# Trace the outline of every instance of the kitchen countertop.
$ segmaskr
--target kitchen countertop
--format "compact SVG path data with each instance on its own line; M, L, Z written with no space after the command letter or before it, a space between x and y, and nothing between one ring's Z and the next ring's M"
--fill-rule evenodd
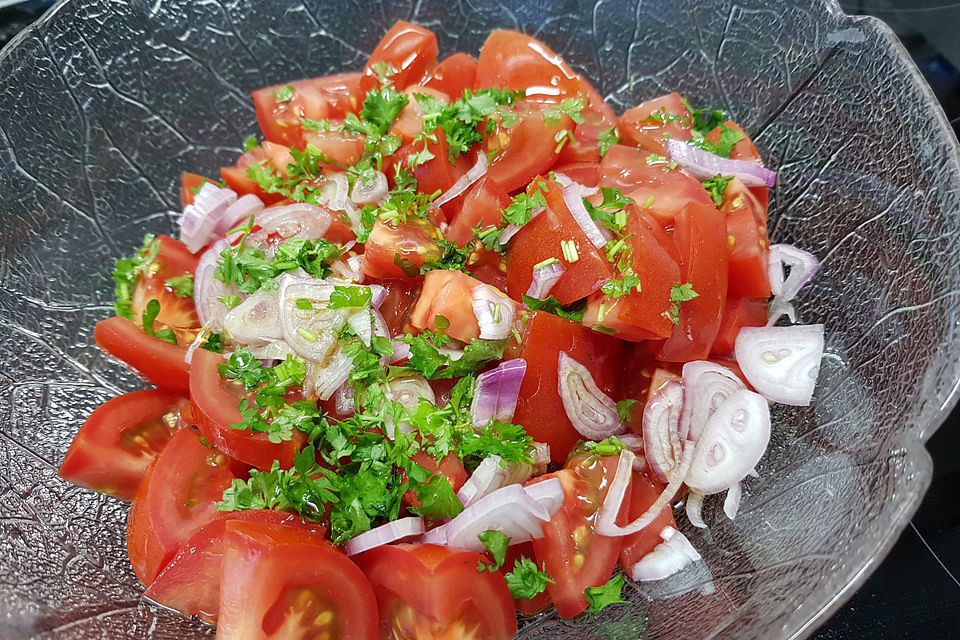
M885 560L857 593L811 637L817 640L859 639L884 640L958 637L960 621L960 460L960 414L960 409L953 412L927 445L934 462L934 476L930 489L919 510ZM849 0L840 2L848 13L864 13L878 16L892 26L912 55L941 102L955 130L960 135L960 34L960 4L933 0L917 0L910 2L890 2L883 0ZM17 8L0 9L0 46L42 14L46 2L35 0Z

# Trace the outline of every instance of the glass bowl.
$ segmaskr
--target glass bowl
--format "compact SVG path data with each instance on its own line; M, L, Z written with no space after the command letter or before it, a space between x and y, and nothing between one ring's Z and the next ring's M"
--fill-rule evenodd
M221 3L174 0L105 3L87 0L62 3L0 53L0 462L0 638L195 638L212 636L211 629L146 605L125 554L125 504L72 486L55 476L71 437L90 411L112 395L141 386L137 378L103 356L91 340L95 321L111 314L113 260L130 252L145 231L173 232L181 170L210 174L234 160L244 137L257 131L249 92L259 86L360 67L382 33L399 17L435 28L443 52L476 51L490 28L507 27L529 31L558 50L622 110L656 94L679 90L696 105L723 107L752 134L765 159L780 172L771 207L771 237L813 250L825 264L798 304L801 321L827 324L826 356L812 408L775 408L775 436L755 478L747 481L741 514L730 522L708 500L706 532L685 527L707 564L667 582L627 586L628 604L577 620L539 619L525 622L525 638L802 638L857 588L884 556L916 508L929 482L932 464L923 444L956 401L960 260L960 171L958 143L934 97L889 29L875 19L850 17L823 0L700 2L657 0L643 3L425 0L382 3L228 0Z

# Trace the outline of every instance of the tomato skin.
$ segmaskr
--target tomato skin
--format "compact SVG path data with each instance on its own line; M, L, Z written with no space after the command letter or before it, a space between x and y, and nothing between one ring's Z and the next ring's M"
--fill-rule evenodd
M367 241L364 245L364 252L361 262L361 272L372 278L410 281L416 278L420 268L426 261L439 259L441 255L436 239L439 233L434 224L428 220L410 217L406 222L396 224L378 219L375 223ZM397 261L407 265L411 272L407 274Z
M122 361L153 384L162 389L186 394L189 388L189 367L184 360L186 348L147 335L136 325L128 319L119 316L96 322L94 337L97 346L108 354Z
M741 209L726 215L726 223L729 247L731 247L729 259L729 294L735 296L768 298L771 294L768 272L769 244L765 225L757 219L749 209Z
M486 228L498 226L501 220L501 210L508 206L511 201L507 193L485 177L479 180L466 191L461 209L453 218L444 234L446 240L455 243L461 247L474 240L474 229L478 227L482 230Z
M351 166L360 160L365 148L365 142L362 136L336 131L310 131L303 134L304 142L309 144L318 149L325 155L337 163L346 166Z
M584 91L582 80L563 59L543 43L523 33L509 30L493 30L487 38L480 51L474 89L495 88L526 91L526 99L533 102L558 103L567 98L574 98Z
M647 526L640 531L623 538L620 554L620 564L630 576L635 564L663 541L659 534L666 526L677 528L671 509L667 507ZM642 516L655 501L666 486L642 473L634 471L631 480L631 495L629 503L629 520L631 521Z
M356 566L340 550L320 536L299 527L233 520L226 523L223 547L222 572L217 637L231 640L252 639L299 640L324 637L334 640L376 640L378 632L377 601L370 583Z
M449 56L442 61L430 72L429 77L425 82L426 87L442 92L454 100L460 97L466 89L473 89L475 82L478 65L478 61L466 53L458 52Z
M287 173L287 167L292 160L288 148L265 140L262 145L240 156L234 166L221 168L220 173L225 185L240 195L252 194L257 196L267 205L276 204L285 198L281 194L264 192L247 174L249 166L259 163L267 163L284 177Z
M509 242L507 253L507 293L516 300L522 300L522 295L527 292L532 281L534 267L545 259L563 257L561 241L573 240L580 258L572 264L562 261L565 272L549 292L562 304L569 304L589 295L614 276L613 268L601 251L595 248L573 217L563 199L562 190L558 185L544 180L541 184L547 184L545 194L547 209L519 230Z
M258 122L266 140L287 147L304 148L304 135L301 118L316 120L331 119L341 119L349 113L358 111L362 100L360 93L360 73L344 73L317 78L301 80L256 90L252 94ZM277 102L273 95L287 84L295 89L292 98L284 102Z
M504 132L507 141L505 147L491 162L485 177L504 192L511 192L526 186L532 179L547 172L557 159L555 136L564 128L562 121L557 127L552 127L544 121L540 114L536 113L522 119L511 129Z
M570 618L584 611L588 607L583 593L586 588L601 586L609 580L615 569L621 546L621 538L597 535L593 530L597 514L616 471L618 456L574 456L563 470L534 479L533 484L549 477L560 478L566 496L560 509L543 528L544 537L532 541L537 565L546 565L546 572L556 582L547 586L547 592L561 617ZM623 522L631 491L628 485L623 508L616 521Z
M411 325L421 331L426 329L435 330L436 316L443 315L449 322L449 326L444 331L451 337L464 342L469 342L480 335L479 324L472 307L472 289L484 284L460 271L444 270L435 270L427 273L424 278L422 291L409 317ZM504 296L504 302L508 304L513 303Z
M184 616L197 615L204 621L215 623L218 613L223 546L227 522L240 521L281 525L308 530L322 537L326 532L325 526L302 522L299 516L285 511L267 510L249 510L223 513L223 518L211 522L201 527L179 546L175 555L146 590L144 596L160 604L178 611Z
M559 164L552 169L557 173L561 173L565 175L575 182L588 187L597 187L599 182L599 163L595 162L572 162L574 163Z
M180 345L186 345L192 342L200 328L200 324L192 297L180 297L165 283L168 279L194 274L200 256L192 254L182 242L161 234L156 240L159 244L157 255L145 274L138 276L133 289L131 300L131 314L134 320L140 320L147 305L151 300L156 299L159 304L159 312L155 319L155 329L167 327L173 331Z
M396 89L400 91L424 77L437 63L438 45L435 33L425 28L399 19L382 38L372 53L364 69L359 85L363 95L379 86L379 79L373 67L378 63L385 62L393 66L396 72L390 79Z
M149 468L135 495L128 519L127 548L132 567L138 578L146 585L151 584L160 571L174 555L178 546L202 526L220 516L215 509L216 503L235 478L226 455L216 449L204 447L193 429L182 429L173 436Z
M522 343L519 347L511 340L505 359L519 357L525 359L527 367L522 383L513 422L524 426L527 432L535 441L549 443L552 462L564 462L576 443L583 438L574 428L567 415L558 391L558 368L559 352L564 351L590 371L599 388L609 395L615 394L621 359L621 343L612 337L587 329L574 321L541 311L536 311L527 316L522 330Z
M173 434L173 426L163 421L164 414L177 411L188 400L182 395L158 389L148 389L129 393L110 399L94 410L74 437L57 475L73 483L124 500L132 500L148 467Z
M639 146L648 153L667 155L663 135L680 140L688 140L692 137L691 128L692 118L679 93L675 92L645 102L624 112L618 122L618 128L624 141L634 146ZM666 124L655 119L651 119L651 114L666 113Z
M747 326L755 327L766 326L769 316L767 299L761 298L750 298L730 297L726 300L717 337L711 350L711 355L725 355L733 353L736 337L742 327Z
M663 361L684 362L703 359L708 356L719 329L727 294L728 252L725 221L722 214L712 205L689 204L676 215L674 238L679 248L681 257L681 281L692 284L693 290L700 294L695 298L680 304L679 320L670 337L661 344L657 358Z
M215 446L237 460L264 470L269 470L276 459L283 469L289 469L292 465L297 452L304 441L303 433L295 431L292 439L277 443L270 442L266 434L231 428L230 425L243 422L238 406L241 397L226 390L219 373L219 366L224 360L222 355L200 348L194 351L190 376L190 396L195 409L193 416L201 434Z
M503 577L497 572L477 572L478 563L488 562L479 554L459 549L427 544L396 544L377 547L362 554L357 563L373 585L380 611L381 636L406 640L453 637L474 637L492 640L509 640L517 633L517 627L512 598Z

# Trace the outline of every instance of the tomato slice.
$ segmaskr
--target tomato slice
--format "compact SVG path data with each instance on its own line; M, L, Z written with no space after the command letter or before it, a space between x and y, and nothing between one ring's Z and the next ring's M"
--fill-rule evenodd
M676 523L670 508L665 508L649 525L637 532L623 538L620 554L620 564L628 574L632 574L634 565L663 541L659 534L667 526L676 528ZM629 520L631 521L642 516L655 501L666 486L642 473L635 471L632 476L631 485L631 495L629 503Z
M196 615L205 621L215 623L217 618L220 596L220 583L225 530L228 522L240 521L281 525L308 530L322 537L326 534L326 527L302 522L299 516L284 511L268 510L249 510L225 513L224 517L201 527L179 547L175 555L146 590L144 596L162 605L178 611L185 616Z
M564 255L561 243L573 241L578 253L578 258L573 264L563 260L564 274L549 292L562 304L569 304L589 295L614 276L614 270L601 250L594 247L572 215L564 202L561 189L555 183L537 179L534 183L546 184L547 209L518 231L509 242L507 256L507 291L514 300L521 300L531 284L535 266L548 258L560 258Z
M499 226L501 219L501 210L507 207L510 203L510 199L505 191L486 178L482 178L468 189L459 212L454 216L449 226L444 232L445 239L462 247L474 240L474 228L482 229Z
M556 582L547 586L547 592L562 618L571 618L588 608L584 593L585 588L603 586L613 574L621 546L621 538L601 536L593 531L597 514L616 471L618 456L574 456L565 468L555 473L533 479L533 484L549 477L560 478L565 495L562 507L543 528L544 537L532 541L537 564L545 564L547 574ZM629 485L620 516L624 516L630 499Z
M691 284L698 297L680 304L679 321L669 338L663 342L659 349L658 358L665 361L682 362L704 359L708 356L718 332L727 294L728 250L724 217L713 205L689 204L678 213L675 223L674 238L679 248L681 257L681 281Z
M520 32L508 30L493 30L487 38L480 51L474 89L494 87L512 90L525 90L527 100L540 102L557 103L568 98L574 98L584 92L582 80L563 59L542 42Z
M378 87L380 81L376 71L380 63L388 63L396 72L389 79L397 90L402 90L411 84L417 83L436 65L439 48L435 34L426 28L399 19L382 38L372 53L364 69L360 84L361 91L365 94Z
M521 330L522 343L518 346L512 340L505 358L523 358L527 364L513 421L524 426L527 432L535 441L549 443L552 462L564 462L571 451L583 436L576 431L568 418L558 391L558 370L559 352L563 351L588 368L598 386L606 393L613 395L616 390L620 367L621 343L612 337L590 330L571 320L541 311L535 311L527 317Z
M753 142L743 129L733 121L725 121L723 126L743 134L744 138L739 141L733 146L730 157L734 159L747 160L763 165L761 157ZM748 190L753 196L759 209L757 213L758 217L766 223L768 210L769 196L769 187L752 187ZM718 127L705 136L709 141L718 142L722 131L722 127Z
M436 241L439 232L434 224L428 220L417 218L410 218L405 222L393 223L378 219L375 223L366 243L361 263L361 271L369 277L381 279L397 279L409 281L419 275L419 268L428 260L437 260L442 256Z
M193 274L200 257L191 253L182 242L161 234L157 239L159 246L156 258L143 275L139 276L132 291L131 311L135 321L140 320L147 304L155 298L159 304L159 312L155 319L154 329L169 328L175 333L179 345L189 345L195 338L200 328L200 324L192 296L179 297L171 286L166 284L169 279Z
M71 482L125 500L132 500L147 468L171 437L175 428L177 412L188 400L182 395L158 389L150 389L132 392L110 399L94 410L74 437L61 466L58 475Z
M689 140L692 136L691 130L692 118L679 93L675 92L645 102L624 112L618 122L618 128L624 141L631 145L641 147L645 152L666 155L664 136L680 140Z
M472 290L483 283L459 271L447 270L435 270L427 273L424 278L422 291L409 317L412 326L419 330L436 329L436 316L444 316L450 324L444 331L451 337L464 342L469 342L480 335L479 323L472 307ZM504 304L513 304L505 295Z
M769 251L769 242L765 225L757 219L752 211L746 208L741 208L726 215L726 225L730 250L729 263L729 283L728 288L730 295L748 297L769 297L771 293L768 273Z
M252 94L258 121L266 140L287 147L304 148L302 117L314 120L333 119L342 119L349 113L358 111L362 100L360 93L360 73L346 73L297 81L286 84L257 89ZM284 93L288 85L293 91L289 98L278 102L276 98L279 92Z
M423 640L447 638L483 638L487 640L509 640L517 633L517 626L513 603L508 587L500 573L477 572L478 563L487 562L480 554L458 549L426 544L397 544L377 547L361 555L357 563L373 585L380 613L381 636L405 640Z
M217 447L235 459L263 470L269 470L275 460L279 461L282 468L287 469L291 467L297 452L304 441L304 435L294 430L293 439L275 443L270 442L266 433L256 433L242 429L234 429L230 425L243 422L238 407L242 394L233 392L219 375L219 364L223 362L222 355L200 348L194 351L190 376L190 396L195 408L193 416L202 435Z
M405 327L413 307L419 296L420 288L414 281L410 283L398 280L384 280L377 283L386 288L386 295L380 306L379 310L387 325L391 336L399 336L406 333Z
M758 327L763 326L767 323L769 316L767 299L761 298L749 298L731 297L726 300L717 337L710 352L715 355L726 355L732 353L734 348L736 337L742 327L747 326Z
M371 585L354 563L333 545L318 535L301 528L275 524L233 520L226 523L223 546L222 571L217 635L223 638L242 639L304 640L322 638L333 640L376 640L378 632L377 602Z
M186 348L146 335L141 328L126 318L114 317L97 322L95 327L94 338L97 346L110 355L122 361L159 388L180 393L187 393L189 388L189 367L184 360Z
M460 97L466 89L473 89L475 82L478 64L476 59L466 53L458 52L449 56L442 61L430 72L429 77L425 82L426 87L442 92L454 100Z
M128 554L135 573L144 584L150 585L160 571L174 555L178 546L202 526L219 517L214 506L235 477L226 455L215 449L204 446L193 429L182 429L171 438L147 472L135 495L128 519L127 540Z
M485 177L505 193L514 191L525 186L538 175L545 174L556 161L558 156L556 138L563 130L572 128L573 123L567 116L563 116L557 124L552 126L544 120L541 113L535 112L523 118L510 129L501 129L497 137L501 150L490 164Z

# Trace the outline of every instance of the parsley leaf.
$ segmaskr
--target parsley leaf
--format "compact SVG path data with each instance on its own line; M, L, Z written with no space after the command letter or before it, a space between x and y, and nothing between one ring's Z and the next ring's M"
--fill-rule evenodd
M582 443L579 448L584 451L592 453L598 456L605 456L616 455L627 448L619 438L614 435L601 441L596 442L592 441L587 441Z
M724 122L724 111L718 110L699 109L692 112L692 133L694 137L703 138Z
M160 302L156 299L151 299L146 305L142 315L142 325L144 333L148 335L170 343L176 345L177 341L176 336L170 328L166 327L159 330L155 329L154 324L157 316L160 310Z
M438 347L450 343L450 338L443 333L427 330L416 336L408 334L399 339L411 345L410 366L420 372L428 379L439 379L460 378L479 369L490 360L501 359L506 345L506 341L496 341L473 339L470 344L466 345L460 358L453 360L449 355L440 353Z
M218 333L211 333L201 345L202 348L215 353L223 353L224 343L222 334Z
M529 195L525 192L522 192L513 197L511 204L501 211L502 220L507 223L522 226L526 224L531 220L533 211L538 208L547 206L546 200L541 187L534 191L533 195Z
M673 304L668 313L671 320L674 324L679 324L679 319L680 303L694 299L700 295L692 289L692 284L687 283L685 284L677 284L673 285L670 295L670 300Z
M636 275L628 274L619 279L612 279L600 287L602 291L608 298L618 298L629 294L635 288L639 293L640 289L640 280Z
M421 505L408 510L429 520L440 520L446 518L453 518L462 512L464 508L449 482L442 474L431 472L421 467L430 476L425 482L421 480L413 488ZM412 474L413 479L418 480L416 476ZM413 464L414 468L420 466Z
M703 182L703 186L710 196L716 206L722 205L724 198L724 194L730 181L733 179L733 176L727 177L722 177L719 173L716 176Z
M589 607L587 611L590 613L596 613L611 605L626 602L622 597L622 589L624 585L624 580L619 574L611 578L605 585L598 587L590 587L585 589L584 595Z
M427 259L419 271L420 275L432 270L458 270L471 275L469 271L466 267L468 259L473 250L470 242L462 248L455 243L447 241L442 238L437 238L436 242L442 253L440 259Z
M370 287L356 286L342 286L336 285L330 295L328 307L331 309L346 308L357 308L366 307L371 301L372 293Z
M565 307L552 295L542 300L528 296L524 294L521 299L531 311L543 311L578 322L582 320L585 310L585 305L576 304Z
M133 257L120 259L116 263L113 275L115 283L115 298L114 307L118 316L133 320L132 303L133 290L139 277L148 273L159 252L160 244L153 234L145 234L141 248L139 248Z
M220 377L242 383L245 389L250 390L269 378L269 368L264 368L261 360L254 357L247 348L241 347L236 350L218 366Z
M621 422L629 422L631 417L633 406L637 403L638 399L624 399L616 402L616 406Z
M486 569L492 573L500 569L504 564L510 538L501 532L494 530L486 530L477 535L480 540L489 551L494 561L494 564L486 563L478 563L478 572L482 572Z
M600 132L597 137L599 152L600 150L601 157L605 157L610 148L621 141L621 137L618 132L616 126L615 126L610 129Z
M277 103L282 103L290 101L296 93L296 89L291 84L287 84L274 91L272 96Z
M512 571L504 575L506 581L512 595L516 599L530 599L543 592L549 584L554 584L553 580L548 576L544 569L538 569L534 562L525 556L522 556L516 560Z
M439 127L443 132L448 142L448 158L452 164L463 154L467 153L474 143L482 141L483 137L479 131L483 129L482 123L504 105L511 105L514 101L523 96L523 92L513 92L493 88L474 91L467 89L459 98L448 105L431 95L419 94L414 95L422 111L423 132L434 132Z
M243 144L243 148L244 152L249 152L260 145L255 135L250 135L244 140Z
M194 277L191 273L185 275L167 279L164 283L166 287L170 288L177 297L184 298L191 298L193 295Z
M261 249L248 247L242 242L235 247L228 248L221 252L221 257L214 271L214 277L223 282L236 284L241 292L251 293L260 289L275 289L279 286L275 278L283 273L302 269L312 276L321 279L328 277L331 273L330 266L342 253L342 248L323 239L309 240L301 238L290 238L279 245L271 258Z
M586 107L586 101L582 97L564 99L556 108L550 108L542 110L542 116L544 120L549 126L554 127L558 125L563 114L568 115L576 124L582 124L584 121L581 111Z

